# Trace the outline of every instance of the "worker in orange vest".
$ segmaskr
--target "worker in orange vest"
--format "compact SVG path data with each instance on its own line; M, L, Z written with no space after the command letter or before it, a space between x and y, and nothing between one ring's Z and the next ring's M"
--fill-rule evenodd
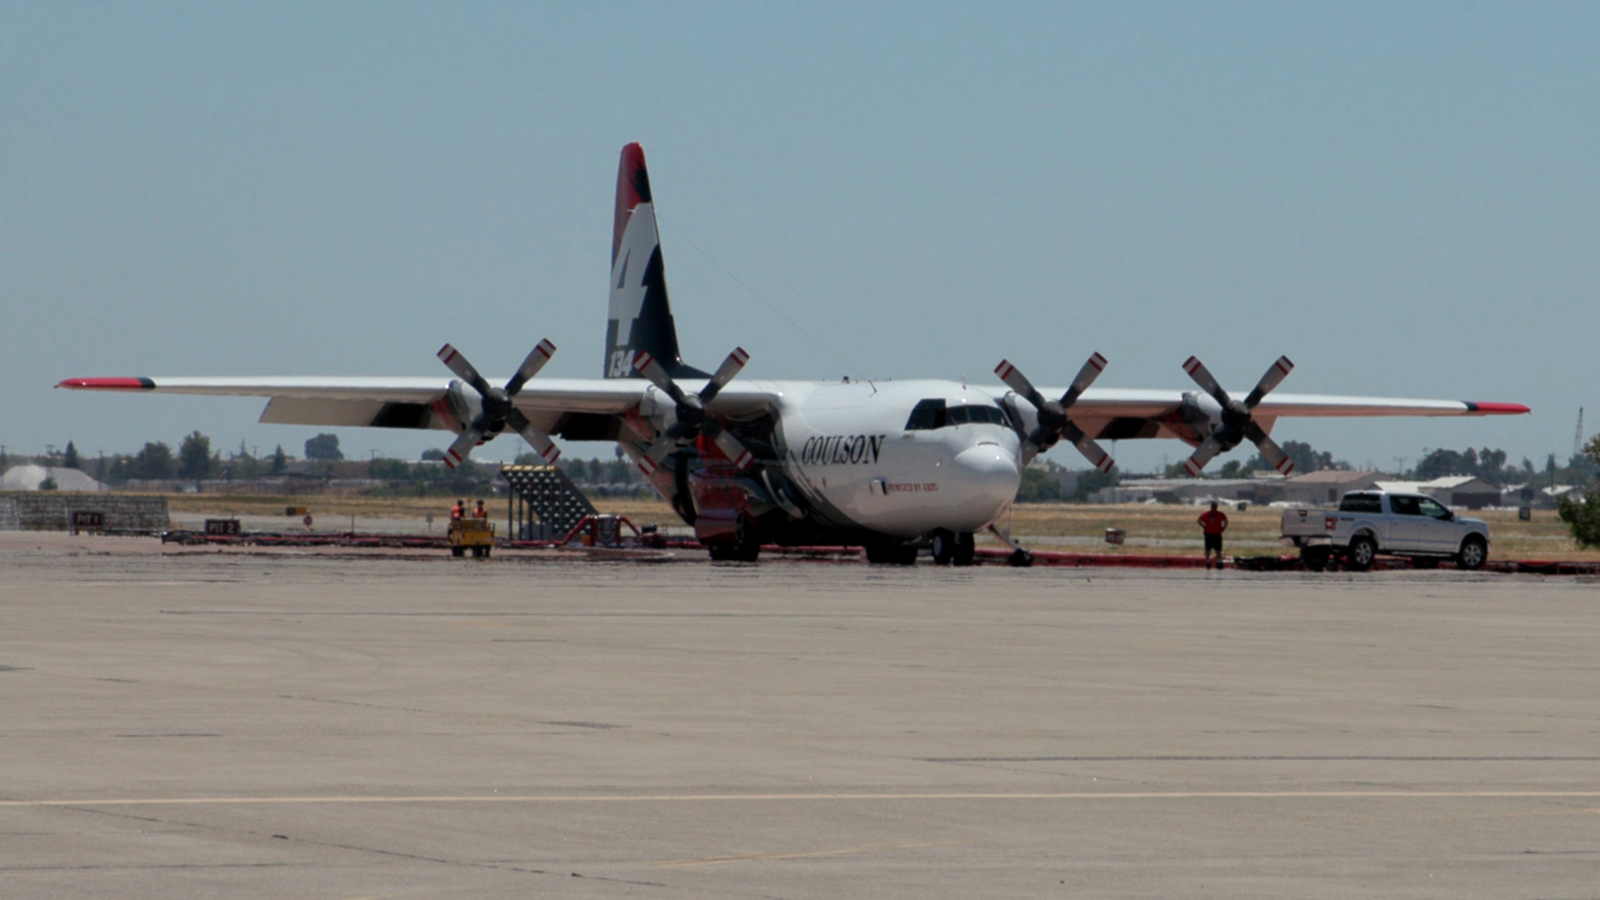
M1203 528L1206 566L1207 570L1212 569L1212 552L1216 553L1216 568L1220 570L1223 566L1222 553L1222 536L1228 526L1228 517L1218 509L1218 502L1212 501L1208 512L1202 513L1196 521Z
M477 502L476 508L473 512L473 517L481 519L488 519L488 513L484 505L483 500L479 499Z
M465 514L464 500L458 499L451 511L449 520L453 523L462 519Z

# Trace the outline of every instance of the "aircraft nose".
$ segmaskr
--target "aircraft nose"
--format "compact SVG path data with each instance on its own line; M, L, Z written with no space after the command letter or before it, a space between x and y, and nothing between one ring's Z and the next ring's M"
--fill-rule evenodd
M982 522L969 523L965 530L975 530L993 520L1015 496L1020 483L1020 473L1016 457L997 444L981 444L963 450L953 458L950 479L958 483L966 513Z

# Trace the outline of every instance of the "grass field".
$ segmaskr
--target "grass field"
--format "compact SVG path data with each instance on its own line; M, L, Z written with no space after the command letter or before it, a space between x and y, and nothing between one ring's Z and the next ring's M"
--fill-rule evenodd
M1188 506L1141 505L1086 505L1047 503L1016 505L1008 521L1011 532L1027 545L1040 549L1143 554L1200 554L1200 532L1194 521L1201 509ZM453 501L444 498L378 497L355 495L264 496L179 494L167 496L173 512L261 515L281 514L286 506L308 506L317 516L422 518L431 513L443 519ZM1578 550L1564 524L1550 511L1536 511L1531 522L1520 522L1514 510L1470 513L1489 522L1493 544L1491 552L1495 558L1600 560L1600 550ZM1229 554L1258 555L1289 552L1278 543L1280 509L1253 507L1243 511L1228 509L1230 524L1226 542ZM637 524L681 525L668 506L657 500L599 499L595 505L603 512L625 515ZM1103 542L1108 527L1125 530L1128 543L1118 546ZM504 515L504 499L488 503L495 516ZM984 542L997 547L999 542L985 535Z

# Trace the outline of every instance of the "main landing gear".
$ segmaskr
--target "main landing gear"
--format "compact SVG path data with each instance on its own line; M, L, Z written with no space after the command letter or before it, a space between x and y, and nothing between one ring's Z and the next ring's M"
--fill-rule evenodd
M930 542L935 565L954 565L960 567L971 566L975 558L975 539L972 533L957 533L944 529L939 529L932 534Z

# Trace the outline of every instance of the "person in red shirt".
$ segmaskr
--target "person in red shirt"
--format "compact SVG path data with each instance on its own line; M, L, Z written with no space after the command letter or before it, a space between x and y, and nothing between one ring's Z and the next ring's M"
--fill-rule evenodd
M1202 513L1196 520L1203 530L1206 567L1209 571L1212 567L1212 554L1215 550L1217 568L1222 569L1222 536L1228 526L1228 517L1218 509L1218 502L1212 501L1208 512Z

